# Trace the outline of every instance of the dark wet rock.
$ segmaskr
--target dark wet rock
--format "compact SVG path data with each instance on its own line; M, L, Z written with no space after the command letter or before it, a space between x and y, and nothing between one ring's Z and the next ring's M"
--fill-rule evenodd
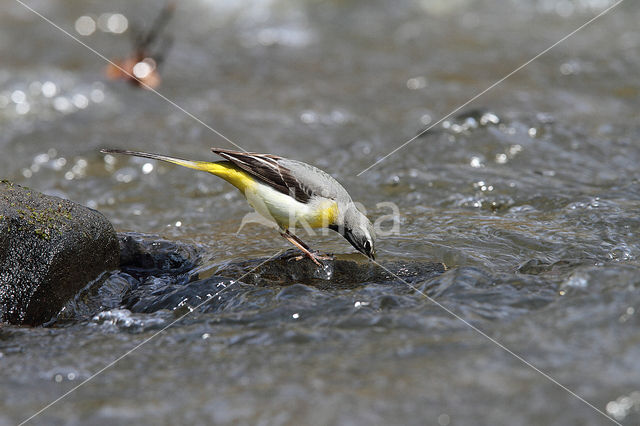
M440 274L445 270L444 264L428 262L421 263L395 262L380 262L382 267L359 256L354 261L352 256L336 256L333 260L323 260L323 267L319 267L307 258L297 259L299 252L289 251L271 260L259 259L229 264L217 272L218 275L227 276L240 280L246 283L262 286L283 286L295 284L304 284L323 289L349 289L359 287L367 283L401 283L400 278L408 282L412 282L417 278L424 280Z
M144 313L150 313L165 309L175 311L179 314L188 312L196 309L208 312L217 310L225 305L225 301L243 291L247 291L246 285L239 282L234 283L231 279L214 276L206 279L191 282L180 285L169 285L165 282L164 286L153 292L146 291L142 286L125 297L122 306L133 312ZM226 289L231 286L230 290Z
M123 233L118 235L120 247L120 266L122 270L137 276L145 276L163 274L175 275L184 273L194 268L200 259L198 247L184 243L161 239L156 236L146 235L138 233Z
M193 299L195 303L200 294L207 291L209 285L186 285L197 278L193 270L200 261L200 251L198 247L186 243L167 240L152 235L130 232L117 234L120 250L120 269L82 289L72 300L67 303L56 319L58 324L76 320L89 320L103 310L123 308L136 312L153 312L163 309L175 310L180 306L189 306L182 301Z
M117 271L112 273L104 275L83 288L77 295L66 304L55 319L56 325L81 320L89 320L98 313L106 309L110 309L119 308L122 304L123 299L130 290L139 286L139 281L132 276L121 271Z
M378 289L387 288L390 294L415 299L415 285L438 276L446 270L443 264L426 262L384 262L382 267L357 256L340 256L336 259L323 261L324 267L319 267L307 258L297 259L299 252L291 250L273 259L264 258L230 263L217 270L214 276L198 279L196 275L163 276L148 276L126 294L120 306L134 313L152 313L163 309L173 311L178 315L195 310L199 312L227 312L237 310L245 313L274 309L273 315L285 315L280 311L290 309L289 304L299 311L307 305L325 304L331 305L337 296L343 299L352 296L329 292L333 290L363 290L369 285ZM381 306L388 308L391 304L382 302Z
M248 311L264 309L264 305L281 299L277 292L302 288L329 297L333 297L324 290L338 290L362 288L368 285L392 287L396 291L410 296L415 290L405 284L414 285L442 274L445 269L444 264L425 262L383 262L381 267L357 255L347 255L323 261L325 267L319 267L307 258L295 259L301 254L293 249L273 259L261 258L244 261L233 261L217 267L211 276L207 271L202 278L197 271L201 256L199 248L188 244L160 239L154 236L134 233L118 234L121 249L120 262L121 270L111 274L108 278L84 289L65 308L58 318L59 323L82 319L90 319L104 310L123 309L133 313L151 313L163 310L173 311L176 316L195 310L202 312L217 312L233 310Z
M29 189L3 181L0 185L0 321L16 324L39 325L49 320L81 289L105 271L118 267L118 242L112 225L101 213L64 199L45 195Z
M122 306L133 312L155 312L162 309L172 310L181 313L196 309L201 312L214 312L233 309L236 304L242 311L262 308L260 303L267 303L274 298L281 301L285 294L297 293L301 290L306 293L359 288L370 282L378 285L395 285L403 294L415 291L400 280L410 283L430 279L444 272L444 265L437 263L420 263L390 262L383 265L393 273L365 260L359 261L339 258L323 261L324 267L320 268L307 258L297 260L298 252L292 250L271 260L261 259L232 263L217 271L215 276L197 280L195 276L170 277L166 275L158 277L148 277L125 296ZM270 296L265 299L263 293L268 287ZM285 292L276 296L270 292L273 290ZM277 287L285 287L280 291Z

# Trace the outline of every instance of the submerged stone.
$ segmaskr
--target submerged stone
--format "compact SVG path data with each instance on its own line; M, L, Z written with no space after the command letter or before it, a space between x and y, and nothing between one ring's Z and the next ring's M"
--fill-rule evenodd
M123 233L118 235L120 247L120 266L122 270L137 276L145 276L163 274L179 274L187 272L195 267L200 259L198 249L194 246L184 243L176 242L138 233Z
M295 284L303 284L322 289L347 289L356 288L368 283L392 283L401 282L401 279L410 283L417 278L424 280L445 272L445 267L442 263L424 262L371 262L359 255L339 255L331 260L322 260L323 266L319 267L306 257L299 259L299 252L289 251L282 255L269 260L261 259L232 263L218 271L218 275L227 276L237 279L245 283L263 286L283 286Z
M200 277L196 274L182 274L176 275L157 271L152 275L140 276L140 285L127 292L120 304L133 312L142 312L149 313L164 309L184 313L196 309L201 312L212 312L236 308L238 303L246 304L245 309L255 308L252 303L267 303L279 288L288 289L307 289L311 291L348 290L362 288L368 284L397 285L405 294L414 291L411 287L443 273L446 269L442 263L420 262L384 262L381 266L367 260L358 255L343 255L331 260L323 260L323 267L319 267L307 258L298 258L299 251L291 250L273 259L264 258L245 261L233 261L217 270L214 276Z
M95 280L91 285L84 288L70 301L66 304L64 309L57 318L58 323L81 319L88 320L105 308L117 309L121 307L136 312L154 312L161 309L175 309L181 301L179 296L168 296L169 293L184 293L186 297L197 297L209 287L205 286L191 286L187 284L192 280L193 271L200 260L200 251L198 247L187 243L162 239L157 236L132 232L117 234L120 247L120 271L115 271L101 280Z
M323 266L319 267L307 258L299 258L301 253L296 250L290 250L274 258L260 258L249 260L234 260L212 267L201 268L202 258L206 256L199 247L187 243L162 239L156 236L137 233L117 234L120 245L120 271L113 273L103 282L96 281L94 286L85 288L74 300L67 304L64 314L58 319L65 321L97 315L104 308L124 308L135 313L151 313L163 310L173 311L177 315L194 310L201 312L215 312L238 308L238 303L254 308L253 303L268 303L269 298L263 292L279 291L279 287L293 289L297 285L317 291L346 290L361 288L369 284L384 285L398 285L406 294L414 291L410 288L441 274L447 269L442 263L422 262L383 261L378 264L371 262L359 254L339 255L330 260L323 260Z
M39 325L49 320L81 289L103 272L117 267L119 251L115 232L111 224L101 213L67 200L42 194L3 180L0 184L0 321L16 324Z

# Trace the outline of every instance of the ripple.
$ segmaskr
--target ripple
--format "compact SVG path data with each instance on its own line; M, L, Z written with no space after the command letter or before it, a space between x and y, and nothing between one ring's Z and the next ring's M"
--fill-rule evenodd
M113 309L106 311L100 312L92 318L92 322L100 327L104 330L113 330L115 331L122 330L134 333L139 333L151 329L159 329L168 322L165 318L149 316L143 316L137 315L126 309Z

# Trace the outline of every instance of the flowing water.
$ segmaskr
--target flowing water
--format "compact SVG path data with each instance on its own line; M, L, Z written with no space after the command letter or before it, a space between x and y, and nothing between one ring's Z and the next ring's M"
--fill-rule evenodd
M212 176L138 158L103 156L100 147L139 149L196 159L214 159L208 148L234 146L156 94L104 78L105 61L13 0L0 5L0 177L98 209L133 240L151 245L163 263L111 272L86 289L49 327L27 328L3 325L0 329L0 424L22 421L145 341L149 341L32 420L36 424L558 424L610 424L604 413L624 425L640 423L640 146L640 40L638 4L626 1L360 176L360 172L614 3L606 0L518 1L212 1L180 2L166 33L174 40L161 69L163 95L246 150L278 154L315 164L339 179L374 220L391 213L387 201L399 208L398 230L378 239L377 259L396 276L375 268L335 234L304 237L313 247L339 255L331 271L296 273L292 261L277 257L288 245L273 230L250 222L238 231L249 206L234 188ZM29 1L38 11L110 59L129 54L131 28L149 24L158 13L159 2L55 1ZM129 31L104 15L94 33L86 18L115 12L128 17ZM271 256L278 258L258 272L250 270ZM154 334L187 313L165 332Z

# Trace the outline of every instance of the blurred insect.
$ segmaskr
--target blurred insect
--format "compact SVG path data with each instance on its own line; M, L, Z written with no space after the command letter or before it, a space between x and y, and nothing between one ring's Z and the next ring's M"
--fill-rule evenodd
M131 26L133 49L131 55L124 59L113 60L106 68L106 77L111 80L125 80L137 87L152 89L158 87L161 81L159 69L173 41L171 35L160 36L170 20L175 10L174 2L168 2L160 12L149 29L145 32Z

